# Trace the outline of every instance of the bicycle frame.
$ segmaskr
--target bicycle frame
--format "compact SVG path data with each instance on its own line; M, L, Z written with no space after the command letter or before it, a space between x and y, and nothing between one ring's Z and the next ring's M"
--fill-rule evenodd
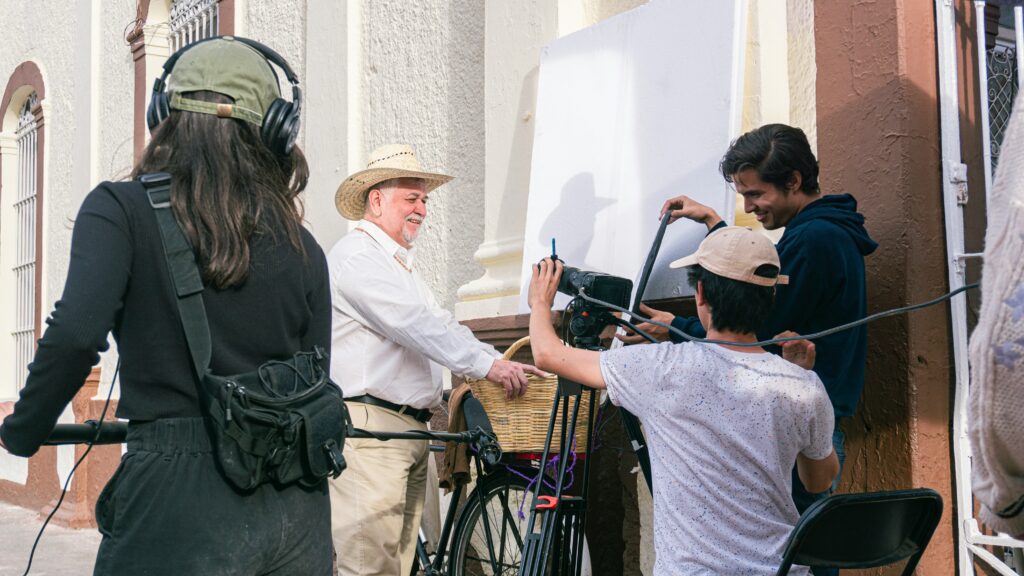
M426 548L426 539L421 527L417 542L416 553L420 566L426 576L439 576L443 574L442 569L449 550L449 543L459 502L465 487L464 483L457 483L451 494L451 502L446 513L439 538L435 548L434 559L431 560ZM444 446L430 445L430 452L444 452Z
M462 432L407 431L403 432L376 432L351 428L346 435L350 438L372 438L384 441L391 440L435 440L449 442L479 444L482 448L479 454L474 452L472 457L479 480L486 476L482 462L485 458L489 465L496 464L500 455L500 449L493 437L489 422L484 413L482 421L473 422L473 429ZM101 422L90 420L80 424L57 424L44 445L90 444L97 445L117 444L126 442L129 422L111 419ZM427 552L425 539L421 531L417 543L416 552L421 568L427 576L441 576L447 558L453 530L458 513L458 504L465 490L465 484L457 483L452 494L452 504L447 511L433 561ZM491 539L485 493L477 491L487 539L489 561L493 569L497 572L498 564ZM444 451L443 446L431 445L430 451ZM479 402L468 395L463 402Z
M557 391L554 397L538 479L534 492L519 576L541 576L548 573L549 564L552 574L563 576L579 576L582 570L583 542L591 457L593 446L593 427L596 393L591 389L584 390L580 384L559 377ZM566 496L563 492L568 458L561 458L554 480L555 487L553 496L541 496L541 487L545 466L551 451L552 440L560 403L563 416L560 430L561 450L563 454L571 450L580 406L586 393L590 406L587 421L587 443L584 462L583 480L579 496Z
M457 483L451 493L451 503L447 509L433 556L427 551L427 540L421 529L417 543L416 554L420 568L424 576L439 576L451 572L450 563L454 560L450 556L455 530L465 521L462 517L466 508L459 505L465 491L466 483ZM480 507L488 555L487 560L494 574L501 573L501 559L496 556L495 543L492 539L491 521L501 522L505 519L491 518L487 505L487 494L479 488L470 493L470 497L475 497ZM485 469L478 455L472 454L478 487L482 487L486 478L498 472ZM531 465L515 466L501 462L498 466L506 470L517 469L521 473L529 469L528 475L532 475L537 470ZM517 544L521 549L524 539L522 534L512 534L516 538ZM444 447L431 444L431 452L442 452ZM502 514L510 512L507 501L502 501ZM448 562L448 572L444 571Z

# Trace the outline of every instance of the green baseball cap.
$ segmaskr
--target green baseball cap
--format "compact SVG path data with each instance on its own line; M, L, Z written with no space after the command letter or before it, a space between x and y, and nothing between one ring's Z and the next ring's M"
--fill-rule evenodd
M260 52L244 43L229 36L202 42L184 52L174 66L167 83L167 90L170 95L169 108L187 111L241 119L261 127L265 114L274 100L280 97L278 79L266 58ZM181 94L196 91L211 91L233 98L233 104L221 104L186 98Z

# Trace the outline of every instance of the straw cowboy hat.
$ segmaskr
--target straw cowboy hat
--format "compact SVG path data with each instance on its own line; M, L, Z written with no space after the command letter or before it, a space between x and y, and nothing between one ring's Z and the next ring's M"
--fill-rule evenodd
M405 144L389 144L377 148L370 154L366 169L355 173L344 180L337 190L335 200L338 211L348 220L359 220L363 217L368 191L374 186L384 181L399 178L416 178L425 181L425 191L430 191L452 180L452 176L423 171L412 147Z

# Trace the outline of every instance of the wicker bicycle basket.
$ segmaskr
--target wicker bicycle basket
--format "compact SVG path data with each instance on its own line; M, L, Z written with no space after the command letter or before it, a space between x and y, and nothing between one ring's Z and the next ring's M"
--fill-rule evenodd
M504 452L543 452L552 406L557 389L557 377L553 375L547 378L543 378L528 374L528 388L526 393L518 398L506 399L503 387L484 379L469 381L473 395L480 401L487 414L499 442ZM587 444L586 427L589 413L590 395L588 390L584 388L576 423L574 452L585 452ZM564 409L560 402L552 440L551 453L561 453L560 436ZM503 358L509 361L517 351L529 343L528 335L515 342L505 351ZM569 412L571 416L573 402L570 397Z

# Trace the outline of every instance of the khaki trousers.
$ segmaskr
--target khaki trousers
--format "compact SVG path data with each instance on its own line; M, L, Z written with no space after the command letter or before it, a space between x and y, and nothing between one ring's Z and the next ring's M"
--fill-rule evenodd
M347 467L339 477L330 481L333 542L337 552L338 576L404 576L410 574L422 514L426 485L429 450L425 440L405 440L347 439L344 450ZM355 427L371 431L392 432L427 429L426 425L409 416L375 406L350 401L348 407Z

